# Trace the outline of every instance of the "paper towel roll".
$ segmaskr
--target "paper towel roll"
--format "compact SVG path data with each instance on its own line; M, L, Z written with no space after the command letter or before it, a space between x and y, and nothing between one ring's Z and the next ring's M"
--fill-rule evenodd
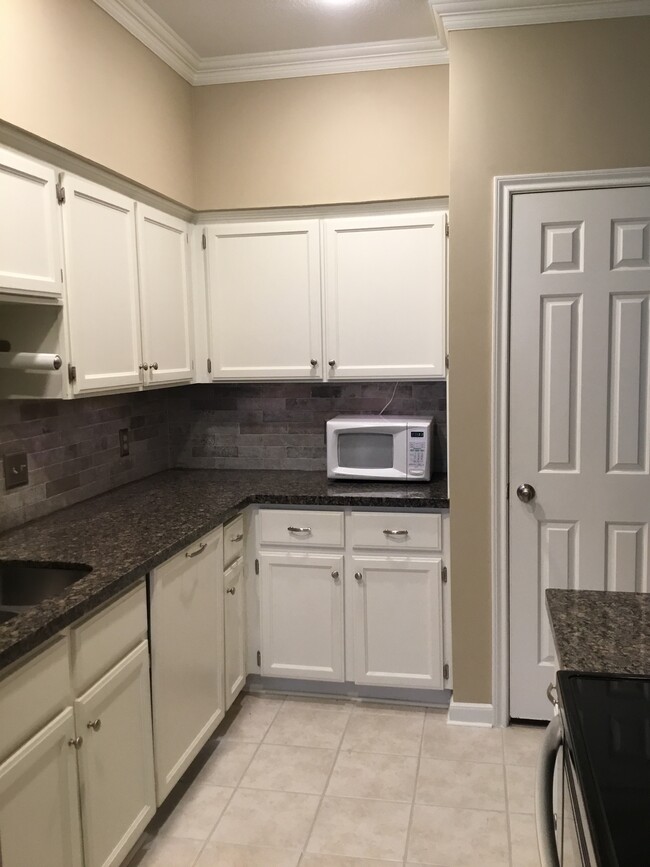
M46 353L12 352L0 352L0 368L40 372L56 371L60 369L62 365L62 359L58 354Z

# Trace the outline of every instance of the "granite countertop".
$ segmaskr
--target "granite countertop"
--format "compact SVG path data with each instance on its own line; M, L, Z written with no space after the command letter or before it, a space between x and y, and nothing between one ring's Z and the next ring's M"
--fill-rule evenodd
M546 590L546 602L560 668L589 673L650 675L650 594L578 590L553 590Z
M193 470L175 469L161 472L8 531L0 537L0 561L22 560L41 563L82 564L92 567L92 572L58 595L0 625L0 670L12 663L64 628L122 591L164 561L252 503L317 506L448 509L447 476L438 474L428 483L332 482L324 472L251 470Z

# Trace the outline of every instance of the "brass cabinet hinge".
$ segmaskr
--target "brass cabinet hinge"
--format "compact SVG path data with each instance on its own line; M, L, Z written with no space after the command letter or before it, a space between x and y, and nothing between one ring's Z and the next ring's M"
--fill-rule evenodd
M443 565L441 571L441 577L442 583L446 584L448 580L448 572L447 567Z
M65 188L63 185L63 173L59 173L58 178L55 189L56 189L56 193L57 201L59 205L63 205L66 200Z
M210 358L208 358L207 361L207 369L208 373L211 373L212 371L212 363Z
M207 233L203 232L202 237L202 249L205 250L207 249L207 241L206 234Z
M450 668L448 663L443 664L443 679L445 680L449 680L450 674Z
M255 562L255 574L259 576L260 572L259 559L256 559Z
M76 381L77 375L76 367L70 363L68 365L68 379L71 384Z
M260 667L261 667L261 651L258 650L257 653L257 666Z

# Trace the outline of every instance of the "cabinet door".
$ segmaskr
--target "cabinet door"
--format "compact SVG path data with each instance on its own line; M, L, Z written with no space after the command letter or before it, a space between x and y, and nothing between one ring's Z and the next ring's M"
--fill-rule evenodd
M244 686L246 678L245 651L245 591L243 577L243 559L239 558L227 571L224 576L224 586L225 592L224 601L225 639L225 702L227 710Z
M325 255L325 287L327 374L329 379L390 378L410 379L445 377L445 213L437 212L411 215L332 219L324 221Z
M150 701L148 645L145 640L76 701L74 711L76 732L84 741L78 752L85 867L107 867L120 864L156 812Z
M56 191L56 174L53 168L7 149L0 148L0 290L24 295L60 299L63 288L63 256L61 222Z
M263 675L342 682L344 678L343 585L343 556L330 554L276 553L260 553L261 633L261 671Z
M192 377L191 355L190 304L188 273L188 226L184 222L154 209L137 203L138 262L142 332L142 358L147 367L144 376L146 384L189 381Z
M82 849L79 811L76 751L69 743L75 736L72 708L67 708L0 766L0 864L4 867L35 867L40 864L49 867L82 867Z
M223 599L223 534L220 528L154 570L150 576L150 628L152 652L152 685L157 803L161 803L224 716L224 622Z
M319 229L318 220L291 221L216 225L206 227L208 242L208 294L212 375L214 379L321 379L323 368L321 348Z
M135 236L134 203L125 197L79 178L68 176L66 180L66 202L64 206L64 234L67 270L67 292L72 364L76 367L75 393L134 386L141 383L140 360L140 331Z
M399 558L385 557L352 558L350 590L353 597L354 665L356 683L441 689L443 685L443 641L441 607L442 559Z

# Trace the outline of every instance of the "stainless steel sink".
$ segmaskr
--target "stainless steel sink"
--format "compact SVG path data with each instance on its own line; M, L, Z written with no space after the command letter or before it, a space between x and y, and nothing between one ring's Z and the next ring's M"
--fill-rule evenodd
M0 624L21 611L38 604L61 593L72 584L89 574L91 567L74 564L43 564L20 561L0 562Z

